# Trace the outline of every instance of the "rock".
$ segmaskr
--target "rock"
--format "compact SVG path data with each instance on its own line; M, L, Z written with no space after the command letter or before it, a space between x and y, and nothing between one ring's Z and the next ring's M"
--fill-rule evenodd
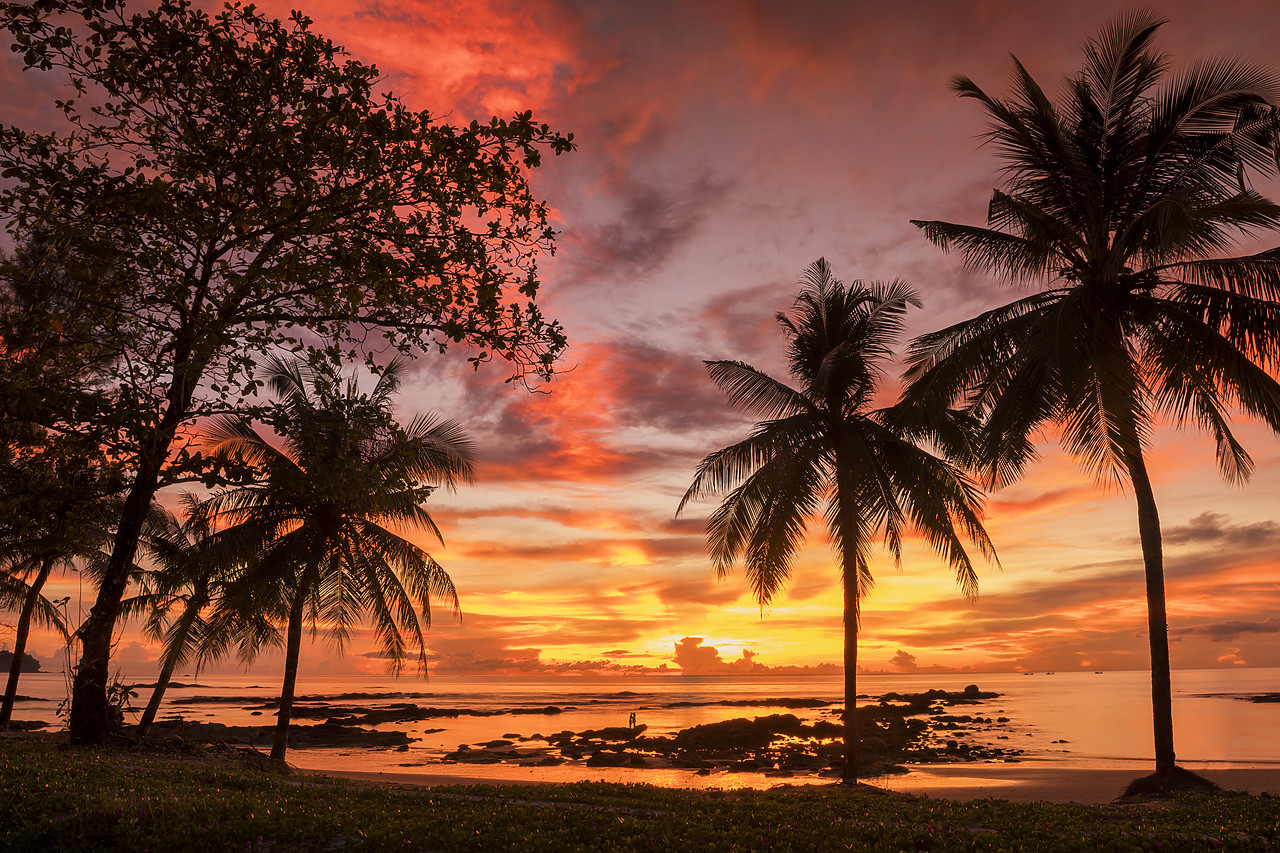
M643 724L633 727L607 727L596 730L587 730L579 733L578 737L586 739L595 739L605 741L633 741L648 729L648 725Z
M805 727L801 720L793 714L776 714L752 719L739 718L696 726L680 731L675 738L675 745L682 750L733 750L756 749L767 747L778 735L800 733Z

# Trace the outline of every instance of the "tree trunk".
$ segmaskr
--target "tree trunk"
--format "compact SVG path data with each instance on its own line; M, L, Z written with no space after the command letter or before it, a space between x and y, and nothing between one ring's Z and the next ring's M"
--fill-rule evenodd
M859 739L856 709L857 701L857 646L860 617L858 533L857 510L852 497L857 491L849 472L853 469L844 463L837 431L833 426L832 431L836 436L836 469L838 513L837 520L840 535L843 593L845 726L844 731L844 758L841 781L845 785L856 785L858 781L858 761Z
M80 631L82 656L74 675L68 729L71 742L77 744L101 744L111 734L114 723L108 707L107 688L113 632L150 505L159 487L160 475L179 427L188 415L195 389L212 354L194 358L190 329L184 329L173 340L173 373L159 421L140 442L137 473L124 503L111 555L99 587L96 601Z
M857 676L858 608L857 567L845 565L844 572L844 697L845 702L844 761L841 782L846 785L856 785L858 780L858 758L859 736L856 711L857 697Z
M168 651L164 657L161 670L150 698L138 725L138 737L145 737L153 723L181 654L186 646L191 628L199 612L208 602L208 596L200 587L189 597L176 627L174 635Z
M1160 524L1155 499L1143 457L1140 452L1131 452L1126 460L1137 502L1139 531L1144 560L1151 664L1151 686L1156 774L1171 773L1175 768L1172 711L1171 671Z
M0 708L0 724L7 724L11 718L31 621L43 587L56 560L56 555L47 555L41 562L39 571L33 580L24 599L16 629L12 660L2 704Z
M146 708L139 722L137 731L138 737L146 737L154 721L166 690L177 664L176 656L166 656Z
M272 760L284 761L287 749L289 728L297 674L307 592L305 583L300 583L292 605L287 633L285 669L279 706L277 725L271 753Z
M114 723L108 708L107 689L113 632L135 557L142 529L158 484L160 461L144 460L123 507L111 557L104 572L95 603L80 630L81 660L75 670L68 727L71 742L75 744L100 744L112 734Z

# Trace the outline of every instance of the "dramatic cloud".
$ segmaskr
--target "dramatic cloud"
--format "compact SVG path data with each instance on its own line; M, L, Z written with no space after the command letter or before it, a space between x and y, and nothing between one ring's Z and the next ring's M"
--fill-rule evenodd
M915 655L909 653L900 648L889 662L900 671L905 672L912 672L918 670L919 666Z
M706 175L679 184L661 188L653 186L628 187L621 200L622 209L614 220L603 224L587 225L566 234L567 251L574 252L575 259L570 266L572 276L582 282L591 282L593 286L617 286L626 279L651 273L668 262L678 250L698 237L700 224L711 212L724 195L724 187Z

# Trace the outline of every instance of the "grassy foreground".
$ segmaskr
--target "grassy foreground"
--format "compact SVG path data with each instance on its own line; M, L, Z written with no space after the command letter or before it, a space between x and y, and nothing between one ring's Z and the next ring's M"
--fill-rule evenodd
M500 850L817 851L1143 851L1280 850L1280 799L1239 795L1189 798L1166 804L1098 807L980 801L967 803L830 789L722 794L600 783L543 786L406 789L368 787L335 780L321 784L220 764L195 751L172 757L121 749L78 750L46 740L0 739L0 850L27 851L99 850L202 851Z

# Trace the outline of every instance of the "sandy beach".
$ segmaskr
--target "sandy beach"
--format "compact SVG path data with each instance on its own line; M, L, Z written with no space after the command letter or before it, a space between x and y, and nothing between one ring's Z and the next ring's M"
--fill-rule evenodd
M884 789L916 795L963 801L986 798L1023 802L1043 801L1057 803L1104 804L1112 802L1129 782L1148 772L1141 770L975 764L914 766L907 775L873 779L868 783ZM545 784L547 780L530 776L522 777L517 772L482 775L343 771L339 769L301 769L302 774L314 773L379 784L427 787L458 785L516 785ZM1234 769L1192 769L1228 790L1280 796L1280 768ZM714 777L709 782L714 787Z

